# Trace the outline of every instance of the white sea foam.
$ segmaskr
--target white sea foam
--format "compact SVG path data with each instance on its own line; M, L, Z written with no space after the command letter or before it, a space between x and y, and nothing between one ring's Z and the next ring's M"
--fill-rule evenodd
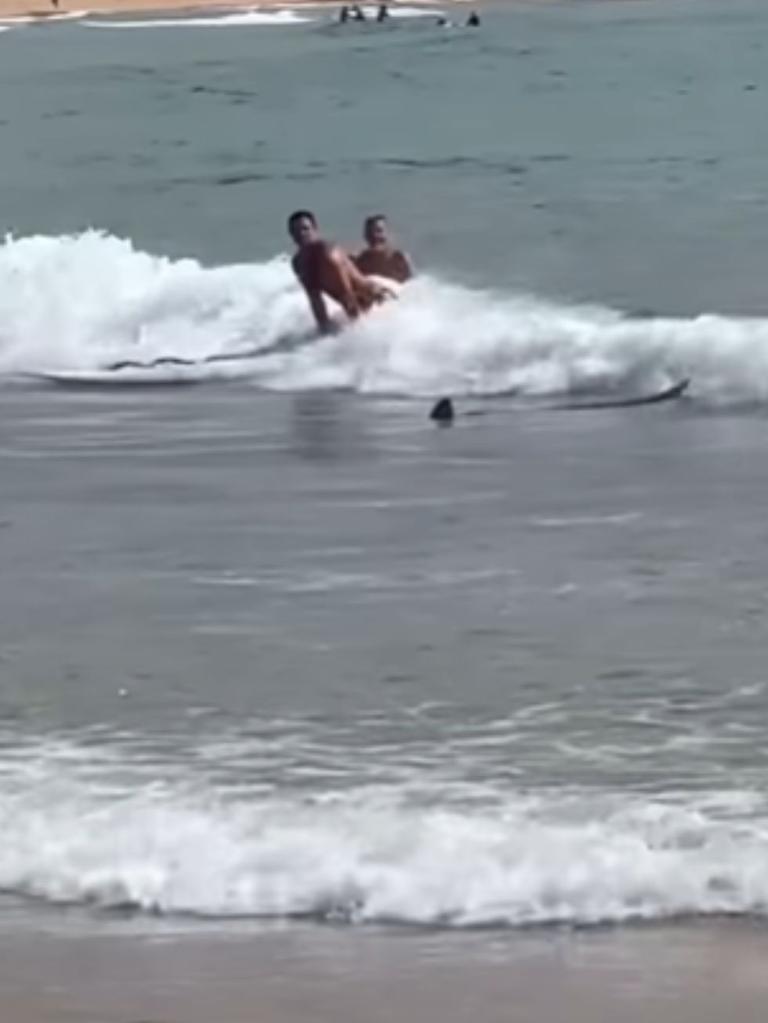
M259 349L263 357L235 362L214 362L193 367L158 367L153 374L205 378L226 375L251 375L260 385L276 389L346 388L366 393L435 394L485 394L516 390L525 394L637 391L662 386L683 376L692 376L694 396L717 402L765 401L768 396L768 319L702 315L687 319L633 319L606 308L555 304L532 296L476 290L425 275L405 287L399 298L335 337L302 345L313 328L305 299L294 281L285 255L263 263L205 268L193 259L173 260L137 251L129 241L92 231L75 236L8 238L0 248L0 374L51 370L94 371L116 361L165 358L200 359Z
M443 11L437 8L430 6L426 6L388 5L388 12L390 17L403 19L424 18L434 18L442 15ZM376 15L378 7L373 5L369 7L364 5L363 9L367 16L373 19Z
M246 10L236 13L205 16L194 16L180 15L174 18L128 19L118 21L102 20L89 20L84 23L88 28L113 29L193 28L269 27L309 23L312 18L293 10L285 9L272 11Z
M351 789L236 795L172 770L170 764L135 763L130 785L131 765L101 757L91 744L83 753L4 755L0 768L0 810L4 836L0 848L0 889L48 900L217 916L308 916L352 922L392 921L451 926L603 923L716 913L763 914L768 910L768 822L763 804L752 793L710 794L667 802L592 792L530 795L498 789L479 802L467 783L468 805L460 807L461 784L453 784L450 799L441 800L438 787L430 800L410 798L407 785L362 785Z
M236 12L205 15L180 14L172 18L128 18L121 20L94 19L83 22L87 27L102 29L201 28L262 27L306 24L328 16L328 4L302 4L299 9L264 10L256 8ZM439 16L442 12L436 8L394 5L389 7L389 15L395 19L412 19ZM377 6L362 6L369 20L374 20L377 10ZM335 9L332 18L337 18Z

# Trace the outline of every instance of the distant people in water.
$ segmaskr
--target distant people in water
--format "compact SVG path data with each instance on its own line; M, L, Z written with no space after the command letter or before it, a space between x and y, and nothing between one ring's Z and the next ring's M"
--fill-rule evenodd
M364 275L372 275L403 283L409 280L413 275L412 265L406 254L394 246L390 238L387 220L383 214L374 214L364 221L363 236L367 247L353 258L357 267Z
M321 334L333 333L335 327L327 309L326 298L330 298L340 305L350 320L354 320L374 306L393 296L394 290L366 277L348 255L338 246L321 238L314 214L306 210L298 210L288 218L288 231L297 248L292 264L294 272L305 289L312 313Z
M365 10L358 4L349 5L345 4L339 9L338 23L345 24L351 20L358 22L363 22L367 21ZM382 23L386 21L390 18L390 14L387 2L381 2L378 6L375 19L377 23Z
M358 22L366 22L367 18L364 10L360 4L344 4L339 11L338 20L339 24L345 24L351 20ZM375 19L377 23L383 23L391 18L387 2L381 2L378 6ZM471 11L465 24L469 27L480 27L481 21L478 11ZM453 23L444 15L439 15L436 21L437 27L453 27ZM54 6L58 6L59 0L51 0Z

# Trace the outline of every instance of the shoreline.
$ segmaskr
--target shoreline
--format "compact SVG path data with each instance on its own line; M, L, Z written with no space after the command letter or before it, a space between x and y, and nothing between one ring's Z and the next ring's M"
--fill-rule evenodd
M58 7L36 0L0 0L0 23L11 22L15 19L32 20L41 22L73 19L79 16L120 14L125 15L147 13L199 14L206 11L222 14L228 12L272 12L295 10L299 8L336 10L341 6L341 0L234 0L127 0L60 0ZM426 0L388 0L389 6L441 6L438 0L433 4ZM445 0L451 4L465 2L467 0ZM365 0L365 4L371 5L376 0Z
M206 927L180 932L169 925L135 930L135 921L91 921L92 933L83 933L82 922L65 919L54 929L42 925L0 930L0 980L7 1023L126 1023L127 1019L177 1023L359 1023L362 1019L374 1023L474 1023L588 1023L621 1020L626 1023L715 1023L727 1018L737 1023L763 1023L768 999L764 966L768 932L753 922L720 919L590 931L474 933L294 925L263 927L235 926L229 931Z

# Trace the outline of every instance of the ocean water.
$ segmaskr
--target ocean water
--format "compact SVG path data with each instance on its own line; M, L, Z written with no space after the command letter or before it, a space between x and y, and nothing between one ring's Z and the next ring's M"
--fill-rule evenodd
M188 927L245 918L515 929L527 925L592 924L768 912L766 491L768 363L764 133L768 12L759 2L636 2L488 7L481 30L436 26L436 8L404 8L389 26L337 26L324 9L131 19L72 16L58 23L5 22L0 40L0 479L0 904L41 921L64 904L83 922L103 912L133 910L150 930L161 913ZM284 217L295 206L315 208L329 234L353 245L365 213L386 210L421 272L397 300L339 336L311 342L309 313L288 269ZM563 400L648 393L690 377L689 399L653 408L564 412ZM440 431L427 420L431 400L446 393L473 416ZM93 374L127 360L110 387L56 387L46 374Z

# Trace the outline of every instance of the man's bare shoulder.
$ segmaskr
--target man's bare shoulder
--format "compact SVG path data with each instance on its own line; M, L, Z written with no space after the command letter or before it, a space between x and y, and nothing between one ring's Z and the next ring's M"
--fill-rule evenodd
M292 266L296 275L303 280L309 277L313 277L318 271L322 264L333 257L334 247L332 243L320 239L304 247L296 253L292 259Z
M371 268L373 257L370 249L363 249L351 257L356 266L364 273L368 273L373 272L369 269Z

